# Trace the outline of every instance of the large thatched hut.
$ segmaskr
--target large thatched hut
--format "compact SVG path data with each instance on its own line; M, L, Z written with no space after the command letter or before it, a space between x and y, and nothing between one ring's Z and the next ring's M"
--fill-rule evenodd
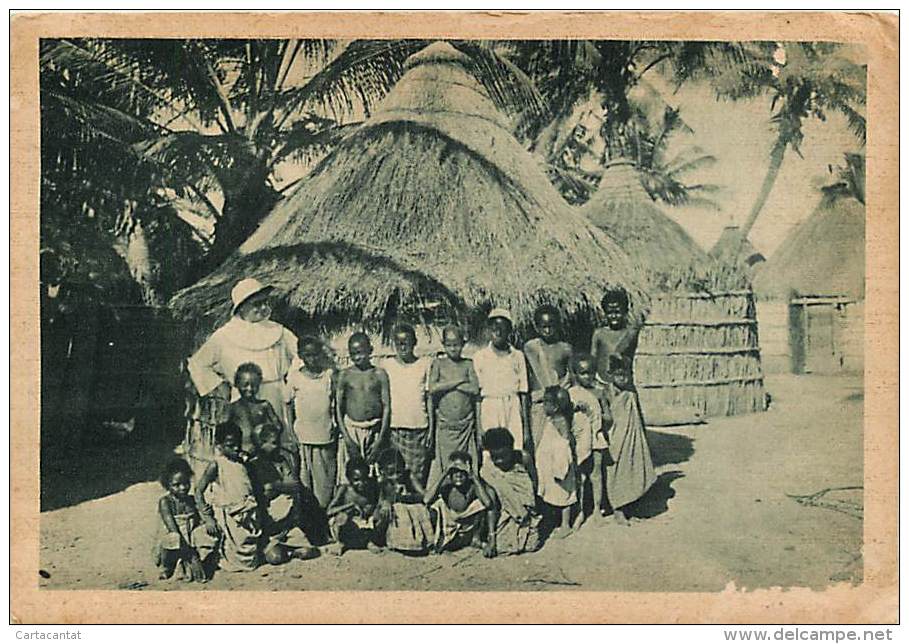
M865 289L865 207L857 198L826 193L812 214L794 229L755 276L754 285L759 298L758 311L769 370L797 373L834 373L844 371L860 371L863 367L863 309Z
M282 301L325 330L336 331L353 325L379 332L400 316L422 318L433 309L464 321L477 320L489 306L510 307L518 327L530 325L535 306L550 302L574 318L591 318L606 288L625 287L639 309L646 298L632 279L633 271L625 253L606 235L565 204L532 157L518 143L482 85L469 72L469 60L449 43L435 43L409 59L405 74L374 114L320 163L291 195L281 202L237 252L218 269L174 298L173 305L179 317L202 317L209 329L228 316L230 288L239 277L252 276L275 286Z
M668 424L693 421L708 416L739 414L764 410L763 376L753 298L747 280L740 271L728 268L710 258L682 227L665 214L647 194L632 163L619 160L606 167L598 190L582 210L591 222L601 228L621 245L645 280L652 297L651 310L640 336L635 366L635 378L647 424Z

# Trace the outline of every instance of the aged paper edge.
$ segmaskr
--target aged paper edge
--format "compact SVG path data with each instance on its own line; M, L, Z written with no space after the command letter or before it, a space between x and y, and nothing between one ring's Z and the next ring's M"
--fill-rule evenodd
M889 623L898 622L898 163L898 16L877 13L787 12L487 12L218 13L216 21L204 13L17 13L11 19L11 322L13 374L10 435L11 617L12 623L196 623L239 622L338 623L376 621L392 623L552 623L585 621L611 623ZM134 591L39 591L39 395L40 370L38 280L39 182L38 38L72 36L141 37L276 37L393 38L416 37L505 38L642 38L652 39L755 40L820 40L861 43L867 47L869 65L866 235L867 289L865 314L864 583L833 585L824 590L773 589L744 592L731 586L721 593L524 592L459 592L456 599L447 592L282 592L280 602L268 601L275 593L243 591L162 592Z

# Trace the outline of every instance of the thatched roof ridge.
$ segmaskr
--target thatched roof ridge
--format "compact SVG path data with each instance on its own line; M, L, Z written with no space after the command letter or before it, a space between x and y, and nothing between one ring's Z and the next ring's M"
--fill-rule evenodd
M863 204L851 197L824 197L811 215L791 232L770 258L756 273L753 285L758 296L785 298L794 292L800 295L840 295L863 300L865 289L865 209Z
M231 284L242 276L254 276L277 284L278 293L308 313L316 313L334 302L336 308L358 311L368 327L388 318L390 309L424 299L447 299L463 309L481 309L492 305L510 307L519 325L530 323L533 309L544 302L554 304L570 315L594 314L606 288L626 287L639 311L646 302L628 258L614 242L566 204L534 160L513 137L481 85L465 69L460 53L446 43L436 43L410 59L407 72L369 120L326 157L294 192L282 201L233 257L211 275L173 298L176 314L187 317L215 313L209 308L227 296ZM362 281L363 271L328 272L320 261L297 261L295 248L322 243L341 244L390 263L389 280ZM217 317L226 314L226 305L219 305ZM421 277L405 285L406 275Z
M597 191L581 209L582 213L595 225L603 230L621 246L635 264L651 277L669 274L695 266L703 265L710 261L707 254L688 234L683 227L666 215L653 201L641 184L637 171L631 161L622 160L611 163L605 168Z

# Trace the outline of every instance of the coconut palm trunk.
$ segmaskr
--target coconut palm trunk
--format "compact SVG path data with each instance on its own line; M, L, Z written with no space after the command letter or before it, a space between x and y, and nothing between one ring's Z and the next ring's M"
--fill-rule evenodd
M747 239L758 217L766 203L777 179L784 157L788 142L779 137L772 150L770 156L770 162L758 195L746 221L741 230L741 240Z

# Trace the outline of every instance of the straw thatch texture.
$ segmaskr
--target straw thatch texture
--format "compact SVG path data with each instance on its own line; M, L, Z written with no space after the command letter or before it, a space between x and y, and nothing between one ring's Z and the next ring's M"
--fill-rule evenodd
M651 312L641 333L635 363L635 378L641 400L642 409L649 424L673 424L693 421L712 416L732 415L762 411L765 406L760 350L753 294L748 290L718 293L663 294L653 299Z
M234 256L211 275L177 295L172 302L177 314L186 317L206 314L216 320L227 316L229 287L240 277L253 276L276 285L278 294L309 315L361 320L364 327L379 330L402 309L419 308L424 300L444 301L466 316L493 305L510 308L519 326L530 324L534 307L549 302L571 316L593 316L607 287L626 287L639 311L646 299L631 278L633 271L626 255L614 242L566 205L531 156L517 143L480 84L467 72L465 56L446 43L437 43L410 58L407 72L371 118L321 162L295 192L279 204ZM354 256L347 260L338 255L328 264L297 253L301 246L326 243L343 244ZM372 275L372 264L358 266L358 255L385 267L385 274Z
M722 264L741 268L745 270L754 270L767 260L752 244L748 239L742 239L740 230L738 226L733 225L725 227L717 241L709 252L710 256Z
M805 296L826 296L839 295L860 299L864 299L865 263L865 206L854 198L845 197L833 198L825 197L812 214L789 235L766 263L755 274L754 289L761 298L788 298L792 292Z

